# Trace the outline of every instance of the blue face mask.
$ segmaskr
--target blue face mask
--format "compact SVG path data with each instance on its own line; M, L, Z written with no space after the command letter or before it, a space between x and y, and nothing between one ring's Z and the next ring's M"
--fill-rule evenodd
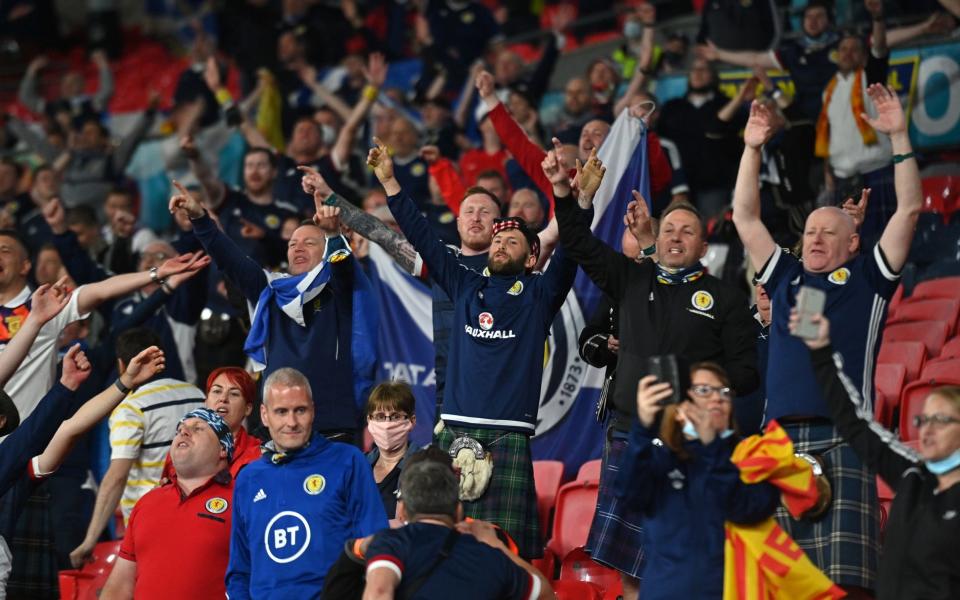
M690 421L686 421L682 429L682 433L687 436L695 440L699 439L699 435L695 428ZM733 430L728 428L719 434L721 439L725 439L729 437L734 433Z
M960 467L960 448L946 458L935 461L925 461L926 466L929 471L936 475L943 475L959 467Z
M628 20L624 25L623 31L623 35L629 39L634 39L639 38L642 34L642 25L636 21Z

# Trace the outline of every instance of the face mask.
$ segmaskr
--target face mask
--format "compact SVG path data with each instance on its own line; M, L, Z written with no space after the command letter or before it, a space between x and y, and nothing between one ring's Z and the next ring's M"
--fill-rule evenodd
M392 452L401 449L407 441L408 436L413 427L412 421L408 418L407 420L395 422L386 422L368 421L367 427L377 447L382 451Z
M338 134L336 130L332 127L326 124L321 124L322 138L322 142L324 146L328 147L332 147L336 140Z
M695 440L699 439L699 435L695 428L690 421L686 421L682 429L682 433L687 436ZM719 435L721 439L725 439L730 437L734 433L732 429L727 429L722 432Z
M943 475L959 467L960 467L960 449L958 449L949 456L943 459L936 461L926 461L925 463L928 470L935 475Z
M639 38L642 34L642 26L639 22L635 21L627 21L624 26L623 30L623 34L626 38L630 39L634 39Z

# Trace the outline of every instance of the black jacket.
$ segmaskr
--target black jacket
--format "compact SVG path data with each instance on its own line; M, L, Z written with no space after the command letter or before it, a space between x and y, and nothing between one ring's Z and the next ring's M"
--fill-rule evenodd
M755 327L745 295L734 287L707 274L692 282L676 285L665 285L657 282L655 264L648 259L638 263L599 240L577 216L579 209L572 197L555 199L561 243L568 256L577 262L592 281L619 306L617 378L619 383L612 399L617 410L630 418L614 422L617 429L628 430L636 414L636 383L645 373L646 358L655 355L675 354L690 362L713 361L724 367L737 394L747 394L759 385L757 365ZM695 297L703 301L699 306L694 304Z
M857 413L862 400L842 371L842 356L828 347L811 352L813 367L836 428L867 468L876 473L896 492L886 526L876 585L878 600L943 600L960 598L960 555L955 550L960 536L960 484L956 484L941 493L936 492L938 480L911 449L900 443L897 437L872 420L871 416Z

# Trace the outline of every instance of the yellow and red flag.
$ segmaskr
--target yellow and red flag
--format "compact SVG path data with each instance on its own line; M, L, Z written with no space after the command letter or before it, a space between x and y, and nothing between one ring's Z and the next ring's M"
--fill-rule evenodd
M846 594L819 570L796 543L772 518L753 525L726 524L724 595L725 600L812 599L843 598ZM765 481L779 488L789 512L797 517L817 503L817 488L811 464L795 456L792 442L786 432L774 421L770 422L763 436L754 435L742 441L734 451L731 460L741 470L741 480L748 484Z

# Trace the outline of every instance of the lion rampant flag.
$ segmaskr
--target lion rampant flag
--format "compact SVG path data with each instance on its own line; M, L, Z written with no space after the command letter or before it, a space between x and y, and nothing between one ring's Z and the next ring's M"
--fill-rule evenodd
M724 600L813 599L831 599L845 597L845 593L816 568L803 551L772 518L750 526L726 522ZM766 481L780 489L789 513L798 516L817 503L817 488L811 465L794 455L793 445L786 433L775 421L770 421L763 436L755 435L744 440L735 448L731 461L741 470L741 480L748 484Z
M273 75L264 69L261 69L259 74L262 91L256 113L256 126L271 145L279 151L283 151L285 143L282 128L282 108L283 100L277 83Z

